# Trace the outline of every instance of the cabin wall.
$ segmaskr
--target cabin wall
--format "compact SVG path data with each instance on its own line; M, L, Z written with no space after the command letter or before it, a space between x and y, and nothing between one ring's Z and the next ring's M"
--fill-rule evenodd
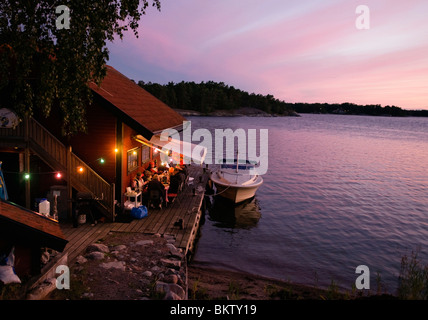
M138 172L143 173L145 169L149 166L150 161L157 158L153 158L153 153L152 148L147 147L136 141L132 137L138 134L135 130L126 125L123 125L123 132L122 173L122 193L126 192L126 187L132 186L132 182ZM128 157L133 151L137 152L137 165L130 168L129 165L130 165Z
M116 117L111 113L102 107L101 103L98 99L94 99L94 103L87 109L87 133L80 133L73 136L70 140L73 152L99 174L103 178L110 183L116 183L116 155L115 151L116 145ZM100 159L104 160L103 164Z
M103 107L103 100L95 95L91 106L86 107L87 132L75 134L71 138L62 136L62 122L61 115L57 108L52 108L51 112L48 118L35 114L36 120L42 124L45 128L65 145L71 145L73 153L85 162L109 183L115 182L116 172L115 164L116 132L116 118L108 109ZM100 163L101 158L105 159L104 163Z

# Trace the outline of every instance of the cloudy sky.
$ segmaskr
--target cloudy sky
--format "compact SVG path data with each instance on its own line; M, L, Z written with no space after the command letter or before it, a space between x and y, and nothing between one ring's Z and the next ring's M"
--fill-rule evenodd
M186 81L220 81L251 93L272 94L277 98L289 102L315 102L396 105L405 109L428 109L428 0L420 0L234 0L161 0L162 6L161 13L152 7L141 20L138 40L131 32L122 39L109 44L110 56L109 64L132 79L162 83ZM366 5L369 10L369 29L358 29L355 23L363 13L355 13L358 5Z

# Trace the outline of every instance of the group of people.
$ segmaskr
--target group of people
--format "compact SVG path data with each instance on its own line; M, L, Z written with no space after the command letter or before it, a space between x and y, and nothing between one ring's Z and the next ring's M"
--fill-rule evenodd
M138 172L132 182L132 189L136 191L141 191L143 203L148 204L152 194L157 193L159 196L158 203L155 204L160 208L168 201L165 185L169 185L168 194L178 194L180 188L184 183L188 174L186 166L177 165L174 167L156 167L155 163L152 162L144 173Z

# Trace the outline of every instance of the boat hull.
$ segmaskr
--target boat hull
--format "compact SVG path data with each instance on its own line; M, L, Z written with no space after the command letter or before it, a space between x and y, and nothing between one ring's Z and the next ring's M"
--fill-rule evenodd
M256 192L262 183L262 180L260 176L260 181L256 184L248 186L237 186L229 184L225 184L219 181L212 177L212 180L217 190L216 194L225 198L237 204L249 199L255 196Z

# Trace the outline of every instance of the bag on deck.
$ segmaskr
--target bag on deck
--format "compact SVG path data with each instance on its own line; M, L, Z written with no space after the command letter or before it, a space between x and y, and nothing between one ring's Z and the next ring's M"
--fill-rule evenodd
M142 206L132 208L131 211L131 216L135 219L141 219L147 216L148 215L148 211L146 206L142 205Z
M7 257L3 256L0 259L0 281L4 283L4 284L15 283L21 283L21 281L17 275L16 274L14 268L14 262L15 258L14 253L14 248L12 248L8 256Z

